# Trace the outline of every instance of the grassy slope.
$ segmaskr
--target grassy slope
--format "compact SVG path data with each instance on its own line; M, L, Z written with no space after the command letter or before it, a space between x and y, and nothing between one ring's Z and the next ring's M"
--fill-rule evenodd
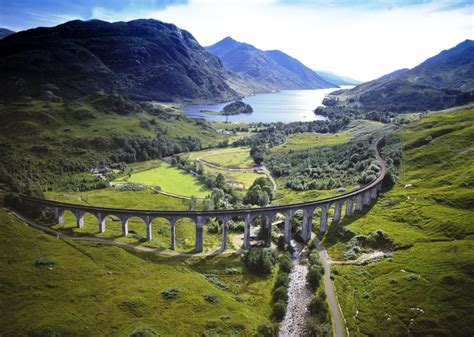
M395 335L399 336L414 335L430 335L463 336L472 335L472 323L474 319L474 239L474 211L474 155L474 109L432 115L403 127L402 133L404 153L399 182L393 189L383 195L369 212L356 216L354 221L347 227L358 234L368 234L376 229L383 229L394 241L395 250L391 259L365 266L337 266L335 282L343 310L352 336L371 335ZM334 244L325 239L332 259L341 259L344 243ZM417 279L409 281L405 278L414 273ZM343 221L341 225L347 225L348 221ZM433 138L428 144L429 136Z
M195 259L172 258L128 251L117 247L99 245L92 243L78 243L55 238L28 227L4 211L0 209L0 282L2 290L0 294L0 334L5 336L22 335L38 336L53 335L82 336L126 336L136 329L144 326L149 327L166 336L182 336L199 335L208 330L228 334L232 331L247 335L254 331L259 323L266 322L270 314L270 292L272 279L253 278L241 272L236 275L229 275L224 270L229 267L241 268L240 258L223 256ZM229 290L218 289L205 279L201 273L217 274L219 280L230 286ZM166 300L159 293L168 287L177 287L180 291L177 299L172 301ZM57 262L51 269L35 267L35 260L41 257L48 257ZM210 304L203 299L203 294L214 293L220 297L218 303ZM238 294L246 301L241 302L234 299Z

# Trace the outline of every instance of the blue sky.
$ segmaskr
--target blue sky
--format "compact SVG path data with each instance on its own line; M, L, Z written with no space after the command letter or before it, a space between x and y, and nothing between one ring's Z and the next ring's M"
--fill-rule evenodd
M372 1L352 0L133 0L120 1L106 0L18 0L12 1L0 0L0 26L16 31L41 26L52 26L74 19L99 19L109 21L126 21L139 18L152 18L172 23L191 32L202 45L209 45L227 36L231 36L237 40L250 43L261 49L279 49L297 58L311 68L328 70L362 80L369 80L400 68L415 66L427 58L466 39L474 39L474 0L453 0L431 1L397 0Z

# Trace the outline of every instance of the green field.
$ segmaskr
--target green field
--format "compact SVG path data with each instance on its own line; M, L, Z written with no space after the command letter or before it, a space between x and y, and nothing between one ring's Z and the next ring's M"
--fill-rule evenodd
M164 257L90 242L81 242L59 239L30 228L2 209L0 213L0 268L1 272L0 313L0 334L6 336L127 336L138 329L148 328L163 336L214 336L221 335L244 336L253 335L258 325L269 322L271 294L273 278L254 277L244 272L239 256L216 256L204 258ZM169 288L178 288L178 294L175 300L166 299L160 293ZM205 294L215 294L219 298L215 304L204 300ZM213 275L213 279L225 285L224 289L218 287L204 275Z
M323 134L311 132L300 133L289 135L287 141L284 143L276 146L272 148L272 151L287 150L289 149L294 150L300 150L312 147L321 146L329 146L344 143L350 139L353 132L347 131L343 132L334 134Z
M467 336L472 334L472 323L474 319L474 221L474 155L474 108L447 113L436 113L404 126L400 134L402 138L404 151L399 180L392 190L386 192L370 210L331 226L324 243L332 259L344 259L343 253L350 244L347 229L357 234L368 235L377 229L382 229L394 243L392 257L381 262L360 266L335 266L335 283L343 311L347 320L351 336L378 335L405 336ZM347 228L342 236L341 226Z
M190 174L182 170L172 166L164 162L160 162L158 167L156 167L135 173L131 173L131 177L125 176L118 181L127 181L130 183L134 183L149 186L160 187L162 191L181 196L203 198L210 194L210 190L198 180Z
M231 147L229 148L216 149L194 152L190 153L187 157L188 159L193 160L200 158L202 160L220 167L227 168L250 168L256 165L255 164L250 156L250 149L245 147L239 147L235 148Z

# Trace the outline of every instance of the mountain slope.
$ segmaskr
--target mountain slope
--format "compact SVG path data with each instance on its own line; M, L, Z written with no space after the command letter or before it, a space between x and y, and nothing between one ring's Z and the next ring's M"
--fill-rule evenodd
M5 28L0 28L0 39L2 39L10 35L15 33L15 32Z
M428 59L413 69L402 69L369 82L364 83L350 90L336 92L333 96L337 98L337 102L331 109L354 108L367 112L372 111L401 112L431 110L438 110L464 104L474 100L474 41L467 40L454 47Z
M17 33L0 41L0 84L9 90L2 91L3 98L15 98L20 95L38 97L55 95L69 97L79 97L101 90L108 93L116 92L134 99L143 100L231 100L239 95L226 84L227 73L219 59L202 48L191 34L172 25L155 20L139 20L111 23L96 20L84 21L76 20L51 28L39 28Z
M332 72L319 70L314 70L320 77L329 82L339 86L346 85L357 85L362 83L363 82L348 77L339 75Z
M272 90L291 89L314 89L335 87L335 85L324 80L310 69L297 60L282 52L277 50L267 51L263 51L249 44L236 41L228 37L205 49L220 58L226 68L240 75L245 78L262 85Z

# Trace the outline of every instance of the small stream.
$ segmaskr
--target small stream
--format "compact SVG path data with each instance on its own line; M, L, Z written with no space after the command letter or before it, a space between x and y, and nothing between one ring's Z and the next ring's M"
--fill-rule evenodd
M290 281L288 291L288 304L286 313L284 318L280 325L278 336L283 337L292 336L296 336L300 337L305 335L305 325L309 317L308 306L312 297L312 293L306 283L306 278L308 271L307 257L302 252L304 247L302 244L292 240L291 244L294 249L293 258L293 267L290 276Z

